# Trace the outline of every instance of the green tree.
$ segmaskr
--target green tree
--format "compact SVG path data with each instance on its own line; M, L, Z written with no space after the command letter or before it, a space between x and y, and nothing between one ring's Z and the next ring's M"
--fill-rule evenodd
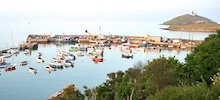
M147 95L151 95L156 93L158 91L163 89L168 86L174 86L178 84L178 74L177 70L183 65L180 62L173 57L165 58L163 55L162 57L152 60L154 61L148 62L148 63L145 67L146 70L144 72L145 90L147 94Z
M75 87L73 84L68 84L70 85L66 85L63 90L63 93L57 97L53 98L48 99L50 100L84 100L85 96L77 89Z
M149 96L148 99L149 100L218 100L219 98L218 99L219 94L219 90L220 88L216 89L211 88L211 89L209 88L205 82L202 83L201 83L194 85L188 86L190 85L171 86L167 87L164 89L158 92L154 95ZM218 92L216 91L217 89L218 91Z
M187 56L185 59L186 65L184 69L184 73L188 74L185 77L187 81L188 79L188 83L195 83L198 81L202 82L201 81L201 78L205 78L204 79L209 85L211 82L210 78L215 74L217 73L219 68L220 68L220 30L217 30L217 34L212 34L207 37L201 44L194 48L194 49L191 54L187 55Z

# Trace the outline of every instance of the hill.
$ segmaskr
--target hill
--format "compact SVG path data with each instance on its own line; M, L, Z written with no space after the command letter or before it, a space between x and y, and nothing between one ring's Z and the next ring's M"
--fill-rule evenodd
M163 25L184 25L199 24L217 24L217 23L209 19L198 15L192 12L192 14L187 14L180 16L174 18L170 20L163 23Z

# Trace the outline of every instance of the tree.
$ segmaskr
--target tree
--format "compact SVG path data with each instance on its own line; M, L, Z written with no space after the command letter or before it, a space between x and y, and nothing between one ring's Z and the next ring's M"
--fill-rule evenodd
M194 49L191 54L187 55L187 56L185 59L186 65L184 70L187 75L188 73L188 76L184 78L188 79L188 83L196 83L197 81L201 82L201 76L209 85L211 82L210 78L217 73L219 68L220 68L220 30L217 30L217 34L212 34L207 37L201 44L194 48Z
M85 97L78 89L77 90L73 84L68 84L70 85L66 85L63 90L62 94L54 98L50 98L49 100L84 100L84 96Z
M163 89L168 86L173 86L178 84L178 77L177 70L183 65L179 62L173 57L165 58L163 55L162 57L152 60L154 61L148 62L148 63L145 67L146 71L144 71L145 89L145 90L149 96L150 95L155 94L156 92Z

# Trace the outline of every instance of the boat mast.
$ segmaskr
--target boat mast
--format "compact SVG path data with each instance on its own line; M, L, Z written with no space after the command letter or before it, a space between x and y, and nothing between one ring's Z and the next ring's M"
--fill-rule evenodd
M100 44L101 32L101 26L99 26L99 42Z

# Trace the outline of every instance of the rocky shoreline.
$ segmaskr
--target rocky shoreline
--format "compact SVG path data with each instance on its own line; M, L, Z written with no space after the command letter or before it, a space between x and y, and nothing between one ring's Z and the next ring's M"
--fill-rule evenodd
M163 28L161 29L175 31L179 31L194 32L216 32L216 30L220 29L220 24L193 24L191 25L171 25L167 28Z

